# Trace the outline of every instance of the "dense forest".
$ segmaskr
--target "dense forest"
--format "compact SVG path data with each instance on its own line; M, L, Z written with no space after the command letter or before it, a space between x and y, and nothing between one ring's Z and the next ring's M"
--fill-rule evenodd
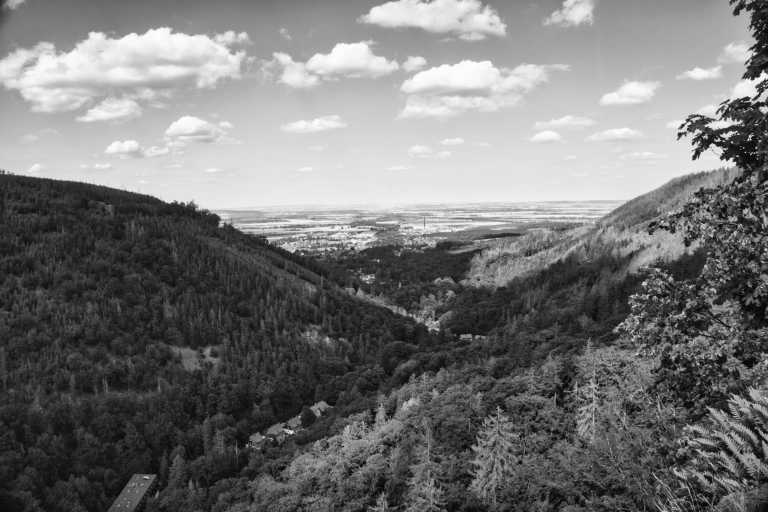
M299 411L304 404L323 399L335 402L340 393L362 393L376 389L382 376L367 372L356 381L348 376L373 367L388 344L397 342L420 346L434 343L423 326L351 297L325 277L317 265L269 246L263 239L243 234L228 226L219 227L219 218L190 204L167 204L152 198L89 185L3 175L0 182L0 378L3 391L0 403L0 501L2 510L103 510L132 472L158 471L180 449L193 459L204 454L203 422L215 417L214 432L222 432L227 446L243 445L249 434ZM203 463L198 473L212 477Z
M132 473L157 473L161 491L146 504L149 511L431 511L581 511L750 512L768 508L768 159L768 8L763 0L730 0L736 15L748 15L755 40L744 78L755 82L756 95L722 102L717 119L693 114L681 125L678 136L692 139L694 158L715 149L736 169L686 178L628 203L593 226L514 238L480 253L449 245L412 253L385 246L324 263L274 249L262 238L245 235L192 204L167 204L153 198L95 186L6 175L0 178L0 509L11 511L104 511ZM250 435L297 414L301 421L293 436L246 445ZM408 311L428 310L441 326L438 333L369 299L377 294ZM334 407L318 418L306 406L323 399ZM676 245L673 251L659 250L666 241Z

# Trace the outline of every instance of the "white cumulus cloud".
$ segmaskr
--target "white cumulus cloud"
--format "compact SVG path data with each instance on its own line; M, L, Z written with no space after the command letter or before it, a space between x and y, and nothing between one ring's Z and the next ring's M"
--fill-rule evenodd
M758 90L757 88L758 84L768 78L764 73L760 78L752 80L753 79L744 79L739 81L732 89L729 96L730 99L735 99L745 97L754 97L758 95Z
M441 141L441 145L446 146L457 146L462 145L466 142L463 138L459 137L455 137L453 138L448 138L444 139Z
M305 63L294 61L292 57L285 53L277 52L273 54L273 59L264 63L262 69L267 75L271 75L274 69L279 69L280 73L277 82L290 87L300 89L307 89L317 86L320 82L320 78L310 73L307 69Z
M600 104L605 106L624 105L635 105L645 103L652 99L661 85L659 82L647 81L628 81L615 91L606 94L600 99Z
M83 115L78 117L76 121L85 122L116 121L123 121L138 117L142 115L142 109L138 103L134 100L129 98L115 98L109 97L90 109Z
M721 53L718 61L725 64L745 64L750 55L750 44L743 41L739 41L737 42L732 42L726 45Z
M523 64L512 69L498 68L490 61L479 61L465 60L458 63L442 65L421 71L405 81L400 90L408 95L404 109L400 113L400 118L449 117L470 111L492 112L518 104L523 96L548 80L553 71L570 69L564 65L545 65Z
M562 7L551 14L544 22L545 25L552 25L564 27L573 27L583 25L592 25L594 21L595 0L564 0Z
M540 121L535 124L535 128L538 130L546 130L566 128L572 128L577 129L586 128L594 125L595 121L591 118L568 115L546 121Z
M409 56L406 60L402 65L403 70L407 72L413 72L418 71L422 69L427 66L427 61L424 57L418 56Z
M717 79L722 77L722 66L717 65L711 68L707 68L695 67L682 73L676 77L679 80L685 80L687 79L697 81L712 80Z
M28 173L36 173L41 171L45 168L42 164L38 163L33 163L27 170Z
M642 132L628 127L610 129L596 133L588 137L586 141L597 142L625 141L638 139L643 136Z
M561 142L563 139L561 135L557 132L550 130L546 130L537 133L530 138L530 142L537 143L546 143Z
M208 143L220 141L226 134L224 129L220 126L194 116L185 115L178 119L169 125L165 132L165 136L168 141L173 144L185 144L189 142L199 142Z
M288 123L281 126L281 130L285 132L302 134L326 131L343 128L348 126L339 115L329 115L309 120L300 120Z
M351 78L376 78L390 74L401 68L397 62L374 54L369 40L355 43L337 43L328 54L316 53L306 62L295 61L289 54L277 52L273 54L273 59L262 63L262 71L269 77L277 75L277 82L293 88L302 88L306 89L314 87L325 81L334 80L344 77Z
M394 0L374 7L365 15L359 18L359 22L395 29L404 28L416 28L437 34L451 34L465 40L473 41L482 40L489 36L506 36L506 25L499 16L496 10L478 0Z
M135 140L128 139L130 140L117 140L108 145L104 152L105 154L118 156L122 158L132 157L137 158L143 156L143 150L140 144Z
M362 77L375 78L389 74L399 69L398 63L374 54L372 50L370 40L356 43L339 43L327 54L317 53L307 61L306 66L308 71L322 77L337 77L341 76L358 78Z
M230 44L242 43L242 37L195 35L173 32L171 28L164 27L149 30L143 34L131 33L119 38L113 38L102 32L92 32L69 51L58 51L54 43L42 42L31 48L19 48L0 60L0 82L6 89L18 91L35 112L60 112L77 110L89 104L112 97L119 97L138 101L151 102L166 97L183 88L214 88L221 80L240 78L242 66L246 59L245 51L231 49Z

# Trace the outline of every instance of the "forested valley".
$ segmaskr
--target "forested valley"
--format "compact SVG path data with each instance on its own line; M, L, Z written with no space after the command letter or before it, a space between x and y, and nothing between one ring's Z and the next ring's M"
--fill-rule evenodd
M165 203L150 197L89 185L6 175L0 176L0 507L9 511L105 511L132 473L157 473L160 492L146 503L149 511L283 512L294 511L660 511L760 511L768 507L768 130L768 7L762 0L730 0L736 15L748 16L755 41L744 78L755 82L756 96L723 101L716 119L697 113L680 125L679 137L691 139L695 158L715 149L729 168L686 177L630 202L593 225L526 234L467 251L449 244L414 253L383 246L332 261L317 261L278 250L260 237L245 235L193 204ZM252 439L254 434L298 415L300 422L290 435ZM320 416L307 407L322 401L331 406ZM410 318L378 305L381 300L408 313Z

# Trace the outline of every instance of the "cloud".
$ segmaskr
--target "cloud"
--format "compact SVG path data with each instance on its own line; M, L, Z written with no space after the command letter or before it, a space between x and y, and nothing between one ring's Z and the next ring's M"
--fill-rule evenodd
M403 70L407 72L413 72L418 71L422 69L427 66L427 61L424 57L418 56L409 56L406 60L402 65Z
M293 39L289 31L285 27L281 27L279 30L279 35L284 39L289 41Z
M620 156L621 161L622 160L653 161L664 159L668 158L669 155L646 151L642 151L640 152L635 152L625 153Z
M751 55L750 44L743 41L733 42L726 45L718 59L718 62L725 64L745 64Z
M672 120L668 122L665 125L666 128L671 129L677 130L683 122L683 120Z
M565 116L547 121L539 122L535 123L535 129L540 130L544 130L564 128L572 128L579 129L589 127L594 125L595 121L589 118L570 115L565 115Z
M530 138L530 142L537 143L549 143L560 142L563 140L561 135L554 131L550 130L546 130L537 133Z
M37 173L41 171L45 168L42 164L38 163L33 163L27 170L28 173Z
M214 40L221 45L226 46L248 45L252 44L248 34L245 32L241 32L237 33L231 30L222 33L214 35Z
M309 172L313 172L314 170L314 168L310 166L306 166L299 168L295 171L304 173Z
M444 159L449 158L453 152L445 150L436 152L434 149L429 146L421 145L414 145L409 148L408 151L409 156L416 158L427 158Z
M209 143L221 141L226 134L225 130L221 126L193 116L186 115L171 123L165 132L166 140L175 145L183 145L189 142L198 142Z
M322 77L332 78L340 76L358 78L374 78L390 74L399 69L398 63L374 54L370 47L372 43L368 41L353 43L337 43L329 54L323 54L317 53L307 61L306 66L308 71Z
M709 104L702 107L696 111L696 115L697 114L710 117L716 117L717 115L718 106L714 104Z
M144 34L131 33L120 38L112 38L101 32L91 32L86 39L78 43L69 52L59 52L53 43L42 42L31 48L19 48L0 60L0 81L6 89L18 91L35 112L57 112L74 111L98 101L116 97L148 103L170 96L179 90L187 88L213 88L222 80L239 78L246 55L244 51L234 51L229 46L240 43L243 37L235 36L233 40L227 33L214 36L175 33L168 27L147 30Z
M682 73L676 77L679 80L686 80L686 79L698 81L711 80L717 79L722 77L722 66L718 65L711 68L707 68L695 67Z
M170 153L170 148L167 146L151 146L143 151L144 156L151 158L154 157L165 155Z
M12 10L16 9L26 2L26 0L5 0L3 3L3 7L7 9Z
M564 65L544 65L522 64L512 69L498 68L490 61L477 61L465 60L452 65L446 64L421 71L402 83L401 91L408 95L404 109L400 113L400 118L452 117L468 111L492 112L518 104L524 95L547 81L552 71L570 69Z
M462 145L466 142L463 138L459 137L454 137L456 138L448 138L441 141L441 145L446 146L455 146Z
M395 165L388 167L384 170L396 172L397 171L404 171L409 170L412 168L411 167L403 165Z
M395 0L373 7L368 14L360 17L357 21L386 28L416 28L437 34L451 34L468 41L484 40L487 36L506 36L506 25L492 7L483 5L480 0Z
M121 158L151 158L168 154L170 153L170 146L152 146L148 148L144 148L135 140L130 139L121 141L119 140L112 142L104 151L105 154L117 156Z
M759 83L767 79L768 79L765 73L759 78L754 80L748 79L740 80L732 89L729 96L730 99L735 99L745 97L754 97L758 95L758 91L757 87Z
M212 167L211 168L207 168L203 171L206 173L211 174L217 174L223 172L222 168Z
M600 142L623 141L639 139L643 136L642 132L631 128L624 127L624 128L611 129L595 133L587 138L587 141L594 142Z
M123 121L135 118L140 117L142 113L142 108L135 100L127 98L115 98L109 97L97 105L89 109L84 115L77 117L76 121L85 122L118 121Z
M302 134L322 132L346 127L347 125L339 115L329 115L309 120L300 120L285 124L281 126L281 130L288 133L293 133Z
M600 100L600 104L605 106L624 105L633 105L645 103L651 100L660 86L660 82L655 82L627 81L619 89L613 92L605 94Z
M104 151L105 154L118 156L122 158L127 158L129 157L138 158L143 156L143 150L139 143L135 140L124 140L122 141L118 140L111 143Z
M273 54L273 59L262 64L262 70L266 75L270 76L273 69L280 68L281 72L277 82L290 87L300 89L307 89L317 86L320 82L320 78L308 72L304 63L294 61L290 55L283 53L277 52Z
M311 151L320 152L324 151L328 148L327 147L326 145L312 145L307 148L307 149Z
M544 25L551 25L565 27L574 27L582 25L592 25L594 21L595 0L564 0L562 7L554 12L544 20Z
M339 43L327 54L316 53L306 63L295 61L289 54L277 52L273 54L272 60L263 62L261 69L266 76L271 77L278 73L277 82L293 88L304 89L312 88L326 81L336 80L342 77L355 78L375 78L390 74L400 68L397 62L375 55L372 50L370 40L356 43Z

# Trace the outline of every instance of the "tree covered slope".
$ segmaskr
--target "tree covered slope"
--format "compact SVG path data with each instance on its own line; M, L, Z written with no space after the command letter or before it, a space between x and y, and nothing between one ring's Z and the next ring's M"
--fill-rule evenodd
M90 185L0 174L0 387L0 510L17 510L34 503L46 510L76 510L54 503L65 499L55 493L63 493L86 510L103 510L131 472L153 472L174 448L182 447L190 457L203 452L200 426L207 417L219 416L218 429L226 433L227 445L243 444L249 434L297 411L304 404L319 399L333 400L350 386L344 376L367 368L377 361L384 346L396 340L419 344L429 340L425 330L411 321L354 298L332 283L318 265L271 247L263 240L220 225L218 217L189 205L166 203L151 197ZM208 358L196 356L205 348Z
M626 263L626 269L631 272L659 260L672 262L686 252L681 238L667 232L648 233L649 224L664 214L679 208L700 188L716 186L733 179L736 172L728 168L715 171L696 173L673 179L661 187L629 201L618 208L593 225L587 225L565 230L538 230L517 238L498 241L475 257L467 276L466 283L475 286L504 286L517 277L533 274L560 260L571 257L587 262L606 255L623 256L632 255Z

